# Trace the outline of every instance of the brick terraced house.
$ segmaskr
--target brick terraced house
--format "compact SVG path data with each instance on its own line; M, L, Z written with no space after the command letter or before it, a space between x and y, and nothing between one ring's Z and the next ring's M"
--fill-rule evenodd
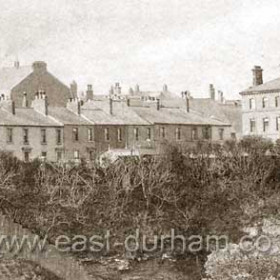
M34 62L32 68L21 67L17 63L13 69L1 69L0 75L0 149L11 152L20 159L27 161L37 158L41 158L50 161L71 161L78 162L82 159L92 161L106 152L111 151L122 154L155 154L163 151L167 143L175 143L182 146L191 146L200 141L213 141L219 143L231 138L235 131L234 122L236 110L233 114L233 122L223 114L208 115L200 110L199 101L196 102L188 96L176 97L165 86L161 92L148 92L140 91L139 86L128 95L122 96L120 84L116 84L108 96L94 96L92 85L88 85L85 99L77 98L77 84L73 82L70 89L47 71L46 62ZM217 105L206 100L202 104L209 103L211 108Z
M0 96L5 98L12 99L15 103L16 107L22 107L22 101L25 94L26 103L29 108L33 99L34 100L36 92L40 90L48 93L48 101L50 105L55 106L66 106L67 101L72 95L69 87L65 85L58 79L47 70L47 64L42 61L36 61L30 66L20 66L19 62L15 62L14 67L7 67L0 69Z

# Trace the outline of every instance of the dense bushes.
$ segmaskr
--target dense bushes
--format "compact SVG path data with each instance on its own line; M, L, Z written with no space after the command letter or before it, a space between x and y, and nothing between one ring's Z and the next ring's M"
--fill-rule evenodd
M245 139L239 143L227 142L224 146L201 143L196 148L183 153L176 147L170 146L167 153L163 156L121 159L106 168L97 165L89 167L84 164L79 166L67 167L44 164L37 161L27 164L22 163L6 154L1 154L0 165L1 183L0 187L1 209L23 225L42 235L47 233L51 240L61 234L73 235L77 234L90 235L110 230L117 240L139 228L146 235L169 233L171 228L186 234L228 234L233 241L240 236L240 230L245 226L261 220L266 215L279 215L278 203L280 180L279 174L280 162L277 156L267 155L267 151L277 154L277 145L273 146L271 142L259 139Z

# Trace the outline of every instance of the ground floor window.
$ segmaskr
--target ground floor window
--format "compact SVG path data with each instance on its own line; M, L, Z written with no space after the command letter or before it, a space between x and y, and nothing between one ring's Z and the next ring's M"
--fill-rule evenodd
M94 151L89 151L89 160L92 160L90 161L94 160L95 156L95 155Z
M76 150L74 152L74 159L79 159L80 157L79 152L80 151Z
M224 138L224 130L225 129L221 128L219 130L219 140L223 140Z
M233 132L231 134L231 139L236 140L236 134L237 133Z
M276 120L276 130L279 131L280 127L280 117L277 117Z
M57 151L56 153L56 157L57 161L61 161L62 159L62 151Z
M176 140L181 140L181 128L176 128L175 135Z
M264 118L263 121L263 131L266 132L268 131L269 125L269 119L268 118Z
M198 132L197 127L193 127L191 133L191 139L193 140L197 140L198 138Z
M28 151L24 151L24 160L25 162L29 162L30 160L30 152Z
M250 132L255 132L256 130L256 124L255 119L250 119Z
M203 135L203 139L207 140L211 139L211 128L209 127L203 127L203 131L202 129Z

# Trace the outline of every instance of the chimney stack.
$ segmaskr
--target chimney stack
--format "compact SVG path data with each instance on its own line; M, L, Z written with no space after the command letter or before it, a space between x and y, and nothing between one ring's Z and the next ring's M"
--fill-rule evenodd
M213 85L214 84L210 84L209 86L209 90L210 98L213 100L215 100L215 89Z
M121 90L120 83L115 83L115 92L114 93L118 95L122 94L121 93Z
M222 102L223 104L224 100L223 92L219 90L218 93L218 100L221 104Z
M17 70L19 68L20 64L18 60L17 59L14 63L14 66Z
M72 81L71 85L70 83L70 89L71 97L73 98L77 98L78 91L78 87L76 82L75 81Z
M111 98L109 98L109 111L110 115L113 115L113 99Z
M48 115L48 103L46 94L43 90L39 90L35 95L35 99L32 102L32 108L37 111L46 116Z
M165 84L163 87L163 91L164 93L168 92L168 86Z
M15 102L12 100L8 100L7 97L5 101L5 96L4 98L2 94L0 97L0 107L4 109L4 110L9 112L13 114L14 115L16 114L15 107Z
M26 108L27 107L28 107L27 93L25 92L23 92L23 98L22 103L22 107Z
M262 70L261 66L254 66L253 70L252 68L253 76L253 86L257 86L263 84L263 68Z
M156 106L158 107L156 107L159 112L160 108L160 99L158 97L156 101L157 102Z
M15 109L15 101L12 101L11 104L11 111L14 116L16 114Z
M88 84L87 87L86 96L86 100L93 100L93 88L91 84Z
M137 83L135 87L135 92L136 94L140 93L140 87Z
M186 102L186 111L189 112L190 110L190 94L187 90L184 94L185 94Z
M32 64L33 72L38 73L42 73L47 71L47 64L45 62L41 61L37 61Z

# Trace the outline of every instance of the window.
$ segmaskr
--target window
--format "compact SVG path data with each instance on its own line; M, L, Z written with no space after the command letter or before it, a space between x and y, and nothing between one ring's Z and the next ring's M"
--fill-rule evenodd
M90 150L92 151L89 151L89 160L92 160L90 161L94 160L95 156L93 155L95 155L94 151Z
M73 132L72 130L73 136L73 141L79 141L79 139L78 128L73 128Z
M191 131L191 139L193 140L197 140L198 138L198 131L196 127L193 127Z
M236 133L234 132L231 133L231 138L232 140L236 140Z
M134 128L134 138L137 142L139 139L139 128Z
M207 140L211 139L211 128L209 127L203 127L202 131L203 135L203 139Z
M255 100L256 99L252 98L250 99L249 100L249 108L251 109L255 109Z
M12 143L13 141L13 128L7 128L7 143Z
M88 128L88 141L91 142L93 141L93 128Z
M255 119L250 119L250 132L255 132L256 130L256 124Z
M266 132L268 131L269 125L269 119L268 118L264 118L263 121L263 131Z
M46 144L47 142L46 133L46 129L41 129L41 144Z
M176 128L175 134L176 140L181 140L181 128Z
M42 152L41 155L42 158L46 159L47 157L47 152Z
M151 140L151 128L147 128L147 140Z
M267 97L263 97L262 102L262 106L263 108L267 108L268 106L268 98Z
M109 141L110 140L109 129L110 128L106 128L105 127L104 132L105 141Z
M62 151L57 151L56 153L56 157L57 161L61 161L62 159Z
M57 145L61 145L62 141L62 135L61 131L62 133L61 129L57 129L56 132L56 143Z
M276 96L275 99L275 107L279 107L279 96Z
M27 162L29 161L29 156L30 152L26 151L24 153L24 161Z
M219 128L219 140L223 140L224 138L224 129L223 128Z
M161 138L165 138L165 127L161 127L160 130L160 136Z
M276 130L279 131L280 125L280 117L276 117Z
M74 159L79 159L79 152L80 151L76 150L74 152Z
M117 133L117 137L119 142L123 141L122 140L122 132L121 128L118 128Z
M24 128L23 131L23 142L24 144L28 144L29 142L29 136L28 129Z

